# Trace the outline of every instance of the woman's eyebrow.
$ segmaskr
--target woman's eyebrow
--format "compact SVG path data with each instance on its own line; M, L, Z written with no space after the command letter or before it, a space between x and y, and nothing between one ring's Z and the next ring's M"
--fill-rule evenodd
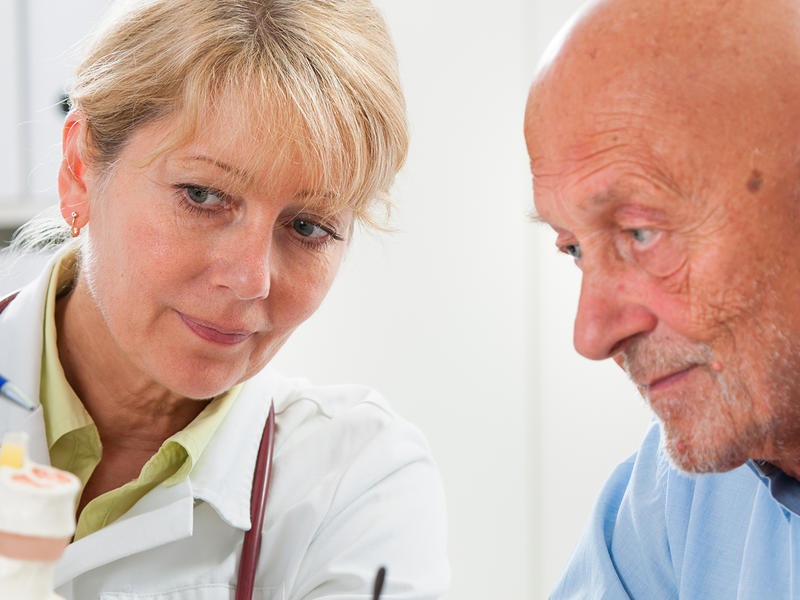
M309 189L299 191L296 195L296 198L305 202L310 206L331 204L337 197L332 193L321 191L316 191Z
M244 170L209 156L201 154L194 154L187 157L182 157L178 160L182 162L193 161L198 161L210 164L215 167L225 172L233 178L245 183L251 180L251 176L248 172Z

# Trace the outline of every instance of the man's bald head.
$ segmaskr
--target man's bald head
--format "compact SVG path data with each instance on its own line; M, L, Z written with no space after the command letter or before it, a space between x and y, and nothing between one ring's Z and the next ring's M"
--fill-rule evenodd
M557 247L575 259L583 274L573 342L579 352L592 359L613 357L623 364L662 422L668 452L680 468L696 472L728 470L753 457L769 460L800 478L800 254L795 250L800 203L800 3L795 0L603 0L588 6L551 47L532 87L526 112L526 131L538 214L558 233Z
M775 140L789 135L800 140L800 67L800 3L793 0L686 0L665 2L661 0L603 0L587 6L550 46L532 87L526 117L526 134L532 144L549 136L542 126L555 118L560 127L582 127L596 123L599 113L623 113L673 121L674 125L687 129L687 135L711 136L727 147L735 139L755 151L766 152L765 144L778 143L785 154L788 140Z

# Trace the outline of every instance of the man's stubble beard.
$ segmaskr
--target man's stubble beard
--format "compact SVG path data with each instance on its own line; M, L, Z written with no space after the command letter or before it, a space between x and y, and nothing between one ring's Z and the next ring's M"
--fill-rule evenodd
M769 460L775 457L758 455L766 448L773 448L776 453L789 453L800 445L800 402L797 395L798 381L800 377L800 353L788 334L775 323L768 326L771 350L763 354L762 365L753 364L755 360L736 355L723 364L720 373L710 368L714 358L712 348L706 344L683 341L652 342L646 338L632 342L623 354L625 370L632 379L640 381L644 373L667 373L696 363L712 383L701 390L687 388L659 395L656 404L652 403L644 390L643 395L661 423L664 449L672 465L686 474L697 474L728 471L739 466L751 458L763 458ZM759 378L765 392L758 393L755 378Z

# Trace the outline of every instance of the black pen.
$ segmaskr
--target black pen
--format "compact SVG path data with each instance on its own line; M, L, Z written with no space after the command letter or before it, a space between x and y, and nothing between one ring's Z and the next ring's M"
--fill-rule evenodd
M32 411L37 407L26 398L20 389L1 375L0 376L0 395L28 410Z
M386 572L385 567L380 567L377 572L374 584L373 591L372 600L379 600L382 590L384 583Z

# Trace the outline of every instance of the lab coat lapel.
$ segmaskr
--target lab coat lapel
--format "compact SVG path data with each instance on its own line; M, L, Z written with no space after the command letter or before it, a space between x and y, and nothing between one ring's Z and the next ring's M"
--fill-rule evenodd
M245 384L227 415L190 474L190 480L195 497L208 503L226 523L238 529L250 530L250 499L255 465L263 430L268 416L270 401L275 390L275 378L271 370L267 367Z
M55 588L60 586L89 571L122 558L189 537L193 530L193 495L189 482L185 480L172 487L159 486L148 494L120 519L96 532L69 545L61 559L56 564L54 574Z
M43 333L42 335L45 292L55 259L51 259L48 265L34 281L22 288L17 296L0 315L0 373L19 387L26 396L38 406ZM33 461L50 465L42 412L40 405L33 413L0 399L0 437L7 431L23 431L28 433L30 437L28 452Z

